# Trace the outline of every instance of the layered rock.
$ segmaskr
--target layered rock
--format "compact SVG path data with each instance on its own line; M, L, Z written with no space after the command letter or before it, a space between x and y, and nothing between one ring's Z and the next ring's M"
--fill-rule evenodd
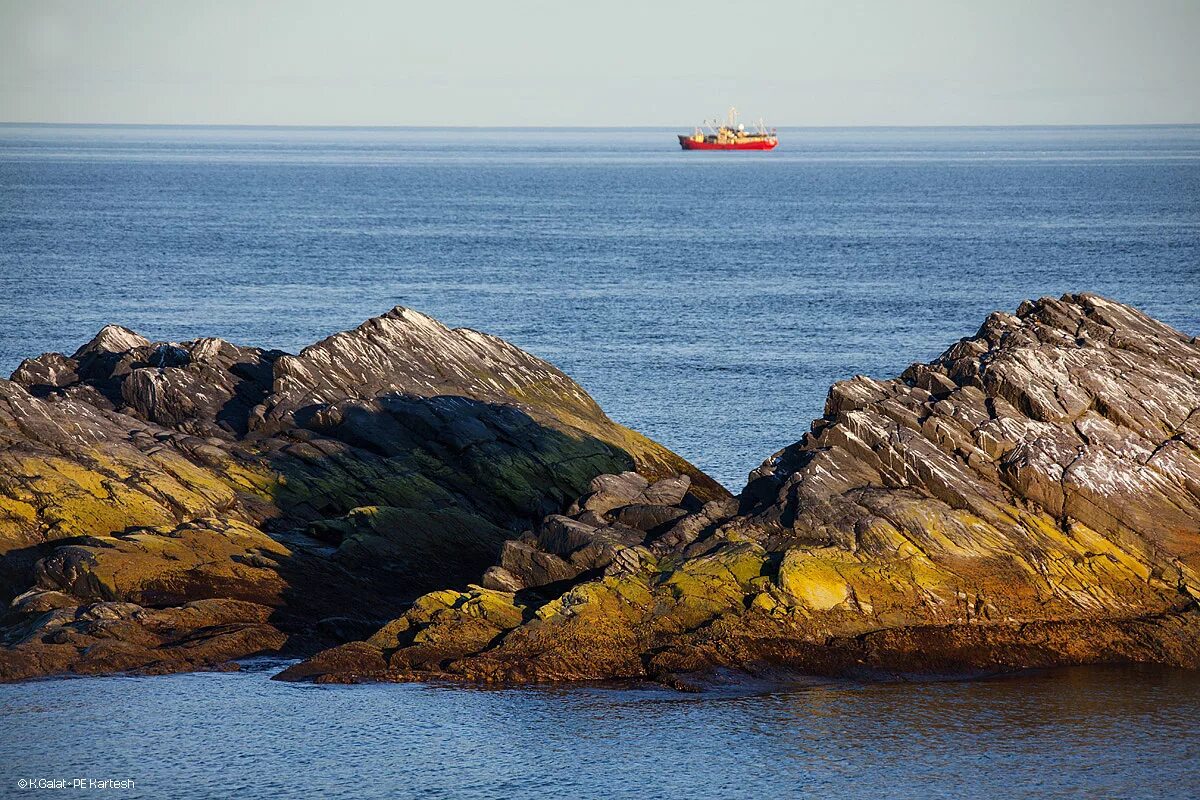
M18 598L14 608L26 618L6 630L0 656L0 674L9 681L59 673L98 674L136 670L148 674L212 668L237 669L235 660L257 654L279 652L288 637L267 621L274 611L271 607L225 599L200 600L177 607L154 609L127 602L99 602L76 606L77 598L53 592L33 592Z
M289 640L296 647L358 635L401 611L415 596L439 586L465 585L498 557L502 543L546 514L563 510L597 474L630 469L653 479L685 473L707 500L727 495L721 487L665 448L611 421L581 388L554 367L492 336L447 328L422 314L399 308L293 355L206 339L182 343L156 343L118 326L108 326L70 357L52 353L22 363L10 381L0 381L0 590L14 601L4 619L9 649L0 652L0 679L54 671L140 668L196 667L206 652L227 661L240 640L249 654ZM199 631L231 624L239 608L252 635L220 636L220 646L183 650L174 646L187 630L161 622L170 619ZM125 642L122 659L88 661L89 637ZM216 619L187 610L209 601L227 603ZM120 609L119 625L90 617L92 607ZM35 608L54 597L53 620L41 620Z
M648 677L684 685L688 675L721 666L865 673L989 670L1088 662L1139 661L1200 667L1200 343L1127 307L1090 294L1022 304L1015 315L998 313L930 364L915 364L896 380L852 379L833 386L823 415L801 441L779 452L755 471L736 505L708 502L629 475L604 475L563 515L551 515L505 550L477 587L429 594L367 641L319 654L280 677L327 681L406 680L438 676L488 682Z

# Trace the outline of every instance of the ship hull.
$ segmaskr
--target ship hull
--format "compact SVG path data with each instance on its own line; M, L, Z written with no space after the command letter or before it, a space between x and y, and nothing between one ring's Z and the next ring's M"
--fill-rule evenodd
M777 146L778 140L761 140L742 142L722 143L703 141L698 142L687 136L679 135L679 142L682 149L687 150L746 150L759 151L770 150Z

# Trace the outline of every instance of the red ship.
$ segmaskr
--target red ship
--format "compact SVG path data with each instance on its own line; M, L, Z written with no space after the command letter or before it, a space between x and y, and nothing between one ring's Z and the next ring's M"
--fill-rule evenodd
M775 129L767 130L761 119L758 123L757 130L747 131L744 124L738 122L736 109L731 107L728 112L726 122L722 124L715 120L704 125L708 128L708 134L698 126L692 135L678 135L681 148L685 150L770 150L777 146L778 140Z

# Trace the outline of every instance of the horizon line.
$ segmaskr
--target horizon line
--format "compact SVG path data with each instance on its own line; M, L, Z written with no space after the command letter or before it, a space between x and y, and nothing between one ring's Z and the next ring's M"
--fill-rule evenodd
M111 122L75 122L0 120L0 127L81 127L139 128L326 129L483 130L653 130L681 127L674 125L520 125L484 124L442 125L293 123ZM1084 122L1062 123L1029 122L1009 123L933 123L813 124L782 124L767 126L773 128L810 129L943 129L951 128L974 129L999 128L1133 128L1156 127L1200 127L1200 121L1180 122Z

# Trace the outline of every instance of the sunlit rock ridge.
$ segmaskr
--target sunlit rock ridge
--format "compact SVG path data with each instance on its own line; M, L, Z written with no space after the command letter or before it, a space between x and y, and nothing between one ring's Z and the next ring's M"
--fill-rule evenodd
M504 546L500 557L474 587L430 593L368 639L323 652L280 677L324 681L455 679L492 682L648 678L685 687L715 668L840 674L957 673L1094 662L1147 662L1200 668L1200 347L1197 341L1129 307L1089 294L1023 303L1015 314L997 313L930 364L915 364L894 380L855 377L831 388L824 415L800 441L776 453L758 469L736 501L696 496L685 479L653 483L631 472L596 477L576 501Z
M811 432L765 461L737 498L663 446L611 421L581 388L553 366L501 340L400 308L292 354L211 339L164 344L111 325L70 356L51 353L24 362L0 388L0 588L4 595L0 679L13 680L60 673L159 672L221 667L258 652L311 656L279 677L336 682L443 679L500 682L646 678L686 688L718 669L835 674L966 673L1074 663L1145 662L1200 668L1200 347L1196 340L1119 303L1091 295L1070 295L991 315L976 334L890 381L858 377L836 384Z
M212 666L258 652L303 652L367 635L431 588L466 585L498 557L502 543L547 514L565 508L598 474L631 469L652 479L687 475L708 499L728 497L727 491L669 450L610 420L584 390L553 366L499 339L467 329L451 329L416 311L398 308L292 355L208 338L182 343L156 343L119 326L107 326L71 356L53 353L25 361L0 388L0 586L5 607L0 677L9 680L63 672L168 671Z

